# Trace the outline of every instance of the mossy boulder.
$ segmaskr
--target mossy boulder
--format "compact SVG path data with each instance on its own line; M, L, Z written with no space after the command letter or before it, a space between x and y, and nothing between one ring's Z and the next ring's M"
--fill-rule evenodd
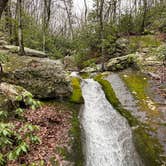
M80 83L80 79L76 77L73 77L71 80L71 85L72 83L73 90L72 94L70 98L70 101L74 103L79 104L83 103L83 99L82 94Z
M41 58L36 59L33 59L20 68L16 69L13 71L9 71L5 73L2 79L3 80L7 82L22 86L32 93L36 98L46 99L49 98L65 98L70 96L71 94L71 90L70 83L67 77L67 75L62 65L56 63L56 61L45 58Z
M165 159L161 156L163 152L163 151L159 142L159 141L150 134L148 132L150 129L147 125L143 124L139 119L132 115L130 111L123 108L123 107L116 95L110 83L101 76L103 75L99 75L95 77L95 80L99 82L101 85L105 93L106 97L113 107L124 117L128 120L128 122L132 128L133 130L133 140L135 144L137 150L140 156L143 161L145 166L150 166L148 165L154 166L163 165L161 164L165 162Z
M115 58L111 58L106 64L105 62L105 70L112 71L117 71L125 69L132 66L136 64L136 60L135 60L136 58L135 54L130 54L128 55Z
M14 85L7 83L4 82L0 83L0 112L3 111L10 111L15 109L20 106L21 103L23 103L24 99L29 96L33 97L32 96L32 94L23 88L19 86Z

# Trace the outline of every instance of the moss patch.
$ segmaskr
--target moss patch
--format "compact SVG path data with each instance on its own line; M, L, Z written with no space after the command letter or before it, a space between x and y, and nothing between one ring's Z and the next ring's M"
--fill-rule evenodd
M161 41L157 39L154 35L147 35L143 36L134 36L130 37L129 41L130 41L129 47L132 53L133 50L133 52L137 50L138 49L149 47L157 47L161 45Z
M158 112L156 103L149 97L147 92L148 86L148 82L146 77L140 74L134 73L130 73L121 75L122 77L122 78L131 92L135 97L138 101L138 104L142 111L146 111L146 112L149 117L153 117L157 118L159 116L159 112Z
M81 90L80 83L80 79L75 77L74 78L73 77L71 81L73 89L73 90L70 100L71 102L76 103L78 104L83 103L82 93Z
M161 165L162 161L160 154L162 153L161 146L157 140L151 137L150 136L146 131L145 125L138 121L128 110L124 109L116 96L114 91L111 85L108 81L103 79L101 75L100 75L95 78L96 82L97 81L101 84L106 96L108 100L117 111L129 121L130 126L135 128L133 131L133 137L137 150L146 166L152 165L150 166L156 166Z
M73 151L72 156L74 162L75 160L75 165L73 166L84 166L84 157L82 147L81 133L80 124L78 117L79 112L80 108L80 105L76 105L72 104L72 106L70 103L70 107L71 107L73 111L72 126L70 133L73 138L75 138L72 141L72 145L73 145L72 147Z

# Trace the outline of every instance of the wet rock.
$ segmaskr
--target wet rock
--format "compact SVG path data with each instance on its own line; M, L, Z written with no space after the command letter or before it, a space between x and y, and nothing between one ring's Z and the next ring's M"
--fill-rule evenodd
M7 82L22 86L32 93L35 97L44 99L49 98L61 98L69 97L71 93L71 89L69 81L67 78L67 75L62 65L58 64L57 63L56 61L48 59L49 58L36 58L38 59L33 59L26 64L26 65L21 68L16 69L13 71L9 71L4 75L5 76L1 79Z

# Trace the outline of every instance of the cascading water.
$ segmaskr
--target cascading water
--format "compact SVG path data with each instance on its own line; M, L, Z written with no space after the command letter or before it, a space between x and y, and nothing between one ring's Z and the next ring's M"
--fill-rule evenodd
M143 165L138 156L132 141L132 133L130 128L125 118L124 118L117 112L113 108L107 100L103 91L100 85L95 81L91 79L87 79L82 81L81 85L82 89L82 93L84 98L85 104L81 114L81 122L83 129L85 139L83 140L86 166L141 166Z

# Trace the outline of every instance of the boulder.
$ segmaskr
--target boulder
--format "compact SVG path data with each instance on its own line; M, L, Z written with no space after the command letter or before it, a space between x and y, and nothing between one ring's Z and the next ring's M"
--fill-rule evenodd
M8 44L7 41L0 39L0 45L7 45Z
M91 67L87 67L81 70L81 73L89 73L98 72L102 71L102 64L98 64L96 65Z
M116 40L116 44L121 48L127 48L129 44L129 40L128 40L124 38L120 38Z
M3 83L0 83L0 111L10 111L14 109L15 109L20 106L20 102L24 100L27 96L32 96L32 94L28 92L28 91L23 88L19 86L13 85L5 82L1 82Z
M15 71L9 71L5 73L2 79L4 81L18 85L19 85L25 88L30 92L37 98L43 99L52 98L62 98L69 97L71 93L71 89L69 80L67 79L67 75L62 65L56 63L58 62L47 58L37 58L35 59L30 60L32 61L28 61L28 63L22 67L14 70Z
M128 55L115 58L111 58L107 63L105 63L104 67L105 65L105 70L110 71L116 71L125 69L129 67L130 67L135 64L135 58L136 58L135 54L130 54Z
M66 70L71 71L78 71L78 68L77 68L74 56L65 56L63 60L64 65Z
M114 53L114 57L117 57L122 56L128 53L129 47L128 49L129 43L130 42L126 39L124 38L120 38L116 40L116 51Z
M32 49L24 47L26 48L24 48L26 56L29 56L43 58L48 56L44 53L44 52ZM19 47L18 46L10 45L4 45L3 48L8 50L13 53L18 53Z

